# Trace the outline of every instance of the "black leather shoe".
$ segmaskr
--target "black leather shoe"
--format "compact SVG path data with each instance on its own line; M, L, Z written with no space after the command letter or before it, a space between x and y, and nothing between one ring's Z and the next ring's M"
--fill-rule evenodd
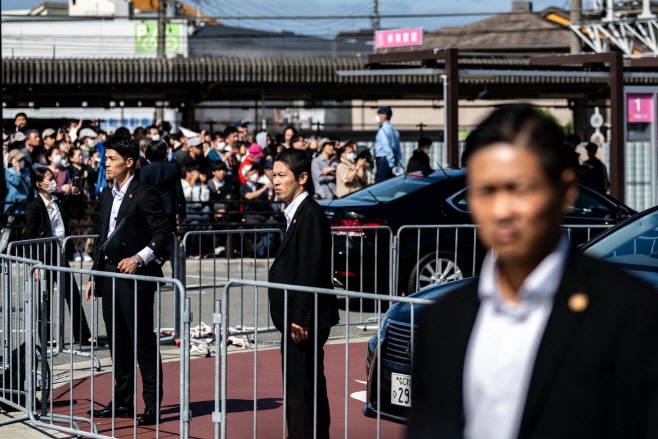
M133 406L124 407L120 407L116 406L114 410L115 418L133 418ZM103 418L112 418L112 403L110 402L105 408L98 410L94 410L94 417ZM91 416L91 410L86 413Z
M143 414L138 423L140 425L156 425L158 419L157 415L156 406L146 406Z

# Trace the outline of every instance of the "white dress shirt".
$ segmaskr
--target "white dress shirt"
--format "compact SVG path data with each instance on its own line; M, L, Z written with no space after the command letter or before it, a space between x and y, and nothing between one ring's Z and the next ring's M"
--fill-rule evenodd
M123 200L129 186L134 176L133 174L128 181L124 183L120 190L118 188L118 184L115 179L112 189L113 201L112 205L110 220L107 237L109 238L117 226L117 217ZM146 265L155 259L155 255L153 250L147 246L142 250L138 254ZM121 261L114 261L117 263Z
M49 201L44 197L40 193L40 196L45 204L50 219L52 234L52 236L57 237L62 243L66 237L64 224L58 204L56 203L57 197L51 195L51 200Z
M285 208L284 213L285 218L287 223L286 232L290 227L291 223L295 215L296 211L303 200L309 196L309 192L305 191L300 194Z
M525 280L518 293L520 303L514 303L503 298L499 285L496 256L489 252L484 260L479 281L478 294L481 303L467 349L465 361L463 384L465 419L465 439L511 439L517 437L524 409L529 385L539 344L542 338L564 270L564 266L569 250L569 242L564 236L554 251L545 258Z

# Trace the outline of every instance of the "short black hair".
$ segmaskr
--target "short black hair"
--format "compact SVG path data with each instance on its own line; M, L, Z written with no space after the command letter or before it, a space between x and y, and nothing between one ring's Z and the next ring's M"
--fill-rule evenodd
M430 138L423 136L425 137L421 137L418 141L418 145L420 149L421 148L425 146L430 146L432 145L432 141Z
M219 131L221 132L217 132L213 133L212 138L214 140L222 140L226 137L223 132Z
M195 171L200 171L200 167L198 165L190 164L192 165L185 166L183 169L183 175L184 177L187 173Z
M578 135L574 134L569 134L566 138L566 142L570 144L577 143L575 144L580 144L582 141L580 137Z
M38 168L33 168L31 172L31 189L28 194L28 199L31 201L35 199L39 190L36 184L43 182L46 174L49 173L53 176L53 180L55 180L55 177L52 171L47 167L40 167Z
M285 132L289 129L291 129L293 132L293 136L296 135L298 135L298 131L294 126L290 125L288 125L283 131L284 136L285 134Z
M308 176L306 185L312 184L311 173L311 162L306 151L294 149L295 148L287 148L275 155L273 162L280 162L290 169L296 180L302 173L306 173Z
M106 151L111 149L115 151L125 160L131 157L136 165L140 153L138 141L128 136L114 135L104 142L104 147Z
M233 126L229 126L225 128L223 132L225 138L229 136L230 134L239 132L238 131L237 128Z
M211 174L213 172L222 170L227 171L228 169L226 164L221 160L219 160L211 162L210 166L210 170Z
M290 147L294 143L304 140L304 136L296 134L290 138Z
M69 157L67 158L72 158L74 155L76 151L83 151L78 147L71 147L67 155Z
M168 146L164 141L160 140L161 141L150 142L145 152L145 158L151 162L158 161L165 161L167 156L168 150Z
M533 105L525 103L518 103L504 106L494 111L471 132L467 138L463 159L463 164L467 162L475 153L498 143L526 147L537 155L550 182L557 186L561 185L561 177L569 162L567 151L563 146L564 136L562 129L552 120L537 110Z
M585 147L585 149L589 152L595 152L597 151L599 147L597 144L589 142Z
M27 119L27 115L23 112L20 112L15 115L14 121L16 121L17 118L21 116L22 116L26 119Z
M131 136L129 130L126 128L124 127L120 127L116 129L114 133L115 136L124 136L129 137ZM135 129L135 134L137 131L137 129Z

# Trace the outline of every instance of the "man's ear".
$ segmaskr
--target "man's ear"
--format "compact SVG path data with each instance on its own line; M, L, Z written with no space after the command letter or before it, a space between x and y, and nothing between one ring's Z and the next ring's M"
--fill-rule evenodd
M298 178L298 182L302 185L304 185L307 183L308 179L308 173L304 172L300 174Z
M126 167L135 169L134 168L135 161L130 157L126 159Z

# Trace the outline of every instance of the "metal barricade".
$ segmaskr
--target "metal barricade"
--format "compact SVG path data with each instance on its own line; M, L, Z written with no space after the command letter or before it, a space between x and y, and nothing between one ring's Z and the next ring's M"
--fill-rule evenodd
M138 430L136 403L130 413L117 413L117 396L114 385L117 381L116 361L131 362L133 382L122 383L132 388L132 393L123 393L123 399L129 395L135 401L137 393L137 364L141 371L150 370L149 393L154 401L156 413L155 435L160 436L160 394L164 393L162 384L164 372L159 362L163 338L161 334L163 314L162 310L164 286L169 285L178 291L179 307L186 311L180 325L180 386L180 436L188 439L191 416L189 405L189 390L190 328L191 314L183 283L173 278L162 278L40 265L31 268L29 276L40 281L34 295L28 295L28 310L39 309L42 313L27 316L27 321L39 326L41 340L47 339L49 330L53 330L53 321L48 322L48 298L53 291L47 283L57 273L66 276L82 275L88 277L95 291L104 291L103 297L99 300L111 300L111 306L103 309L104 321L111 315L111 322L105 322L112 328L110 340L113 353L111 374L96 374L93 360L86 369L77 363L74 373L73 351L69 351L68 375L60 372L55 380L55 373L64 369L44 361L40 363L41 377L47 377L47 384L41 386L41 411L29 410L27 414L34 425L81 436L97 438L114 438L118 430L131 427L136 437ZM110 386L112 407L111 425L104 424L105 431L99 431L94 418L95 403L104 403L111 397L106 393L99 402L94 387L97 381L100 388ZM27 378L28 401L37 397L34 377L30 374ZM77 388L78 396L89 384L89 404L84 406L73 396ZM26 357L26 369L31 370L36 368L34 355L28 350ZM41 358L52 358L53 348L41 343ZM91 306L91 336L96 337L96 326L97 314ZM35 345L37 336L34 332L27 332L27 346ZM129 414L132 419L128 425L126 421L116 421ZM148 353L144 346L151 345L155 352ZM168 385L168 392L175 392L176 386ZM89 424L89 430L80 428L81 423ZM81 416L88 407L90 411L89 416ZM93 358L95 348L92 343L90 352ZM122 367L122 374L127 372L125 363ZM147 362L147 355L155 363ZM72 340L73 335L71 326L69 333ZM155 306L155 323L152 319ZM173 379L167 379L165 383L171 383ZM150 427L142 432L154 430ZM101 281L104 286L95 285ZM131 298L128 291L134 294Z
M479 273L486 252L478 241L477 225L409 225L398 228L395 240L395 265L391 273L395 277L392 281L397 295L403 294L407 295L431 286L465 278L475 276ZM574 246L583 244L614 225L607 224L571 225L562 225L564 231Z
M222 336L221 355L216 357L215 372L215 409L212 415L212 421L215 425L215 437L225 439L231 433L233 437L257 436L258 428L267 430L261 434L271 438L280 435L287 438L286 427L289 381L288 380L288 345L285 341L289 335L290 319L288 313L288 299L290 291L299 294L312 294L315 300L313 326L309 331L314 342L313 393L313 430L317 429L319 419L318 410L318 382L324 382L318 371L318 304L320 295L334 295L341 298L369 300L375 302L376 326L376 344L373 337L369 343L375 350L373 357L368 353L367 357L350 357L350 330L344 332L345 351L344 400L340 406L334 405L332 411L340 407L344 408L344 434L346 438L351 434L355 437L362 437L360 433L350 433L348 401L350 397L350 367L361 365L365 362L368 367L368 382L369 394L375 393L376 407L382 407L382 372L384 368L382 354L382 336L388 325L388 312L382 320L382 304L404 303L409 307L410 325L408 330L410 352L413 352L416 323L415 321L419 306L430 305L432 301L424 299L295 286L244 280L231 280L225 285L221 301L216 301L214 319L216 333L231 326L235 317L231 312L230 295L238 293L244 287L252 288L254 296L254 317L256 321L256 328L259 314L258 290L275 288L284 292L284 317L281 352L282 357L283 405L281 412L282 423L273 423L274 416L269 415L266 422L258 423L259 403L259 385L267 386L267 394L273 394L272 385L279 389L279 383L273 383L271 378L259 381L260 377L264 375L263 371L259 374L259 355L258 338L261 331L255 331L255 343L253 353L253 397L253 431L246 432L244 419L239 423L240 433L232 428L232 417L228 408L229 394L244 388L244 376L240 385L229 387L229 374L236 373L245 374L243 369L248 366L232 369L228 365L228 345L226 336ZM268 372L273 368L278 372L280 359L273 361L278 355L269 354L267 363ZM381 410L377 410L376 416L377 422L377 439L381 432ZM349 304L345 323L349 329ZM327 387L335 388L338 383L328 383ZM343 385L342 372L338 372ZM411 369L411 357L407 368ZM331 365L335 369L336 365L335 360ZM329 361L324 353L325 363ZM360 428L360 424L353 427Z
M200 255L205 241L211 241L213 250L209 258L205 259L199 257L197 269L195 273L186 272L187 286L187 292L198 293L198 315L197 324L200 329L203 323L212 321L212 305L217 298L217 291L222 289L229 279L240 279L267 280L270 265L274 261L275 255L283 235L283 230L276 228L264 228L260 229L248 229L205 231L190 231L183 236L181 251L184 255L191 251L197 250ZM204 305L203 297L206 291L212 291L212 301ZM267 326L258 329L262 331L277 331L268 319ZM243 293L240 298L240 309L248 307ZM199 339L193 339L206 347L206 355L210 357L210 350L205 342ZM245 326L244 312L242 312L239 326L242 330ZM193 299L192 305L196 310L196 305ZM192 239L196 241L193 245Z
M28 347L32 346L28 341L28 333L36 330L30 318L28 302L32 289L31 268L41 263L35 260L0 254L0 262L2 269L2 274L0 278L2 295L2 311L0 315L0 329L3 338L0 390L0 404L7 410L13 409L24 412L24 415L0 421L0 427L12 423L25 421L29 419L28 412L36 408L34 399L30 399L25 383L25 378L30 370L25 362Z

